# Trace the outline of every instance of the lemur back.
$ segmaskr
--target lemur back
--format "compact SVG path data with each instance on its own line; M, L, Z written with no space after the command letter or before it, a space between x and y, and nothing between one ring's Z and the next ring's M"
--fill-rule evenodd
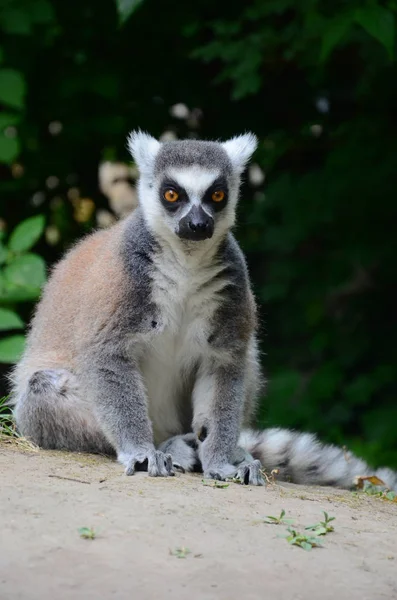
M13 374L12 396L18 429L43 448L115 453L129 476L137 469L147 469L151 476L171 476L176 470L199 470L212 479L238 478L245 483L263 485L262 468L280 468L282 475L295 481L348 486L354 476L369 468L357 458L347 463L338 449L320 445L313 437L276 429L257 433L249 429L262 388L262 381L257 340L256 308L244 257L231 231L234 224L241 174L257 143L250 133L224 143L188 141L160 143L139 131L129 137L130 150L140 170L139 207L120 223L84 239L54 268L33 319L25 353ZM393 487L397 485L396 475L389 471L381 471Z

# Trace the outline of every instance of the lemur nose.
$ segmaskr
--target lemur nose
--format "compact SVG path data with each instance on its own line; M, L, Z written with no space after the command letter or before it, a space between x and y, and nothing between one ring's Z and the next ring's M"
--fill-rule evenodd
M178 234L180 238L194 241L198 241L208 239L212 237L214 230L214 219L200 206L193 206L189 212L179 221Z
M194 231L201 231L203 232L207 230L209 226L209 221L207 218L207 220L199 222L197 222L189 221L188 225L191 230Z

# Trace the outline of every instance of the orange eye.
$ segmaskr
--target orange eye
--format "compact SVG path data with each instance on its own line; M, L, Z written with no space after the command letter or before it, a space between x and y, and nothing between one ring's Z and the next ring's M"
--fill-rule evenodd
M178 200L179 196L179 195L176 191L172 189L169 189L165 191L164 195L164 199L167 201L172 203Z
M216 190L218 191L213 192L212 196L212 200L215 202L221 202L225 197L225 192L221 190Z

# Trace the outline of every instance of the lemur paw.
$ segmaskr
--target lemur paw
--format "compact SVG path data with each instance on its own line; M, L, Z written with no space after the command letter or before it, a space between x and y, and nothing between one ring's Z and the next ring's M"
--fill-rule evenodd
M223 465L218 468L210 468L204 472L204 477L206 478L218 480L223 480L232 479L237 480L242 484L260 486L264 485L264 481L261 472L262 466L259 460L254 460L251 462L245 462L242 464L235 466L227 464Z
M204 471L204 478L218 480L223 481L227 479L232 479L236 477L237 471L237 467L230 464L223 464L218 467L214 466L215 467L210 467Z
M128 477L134 474L136 470L147 470L150 477L161 477L174 476L175 474L173 469L172 458L170 454L164 454L162 451L152 451L144 454L140 453L135 453L128 455L123 454L119 455L118 459L126 468L125 473Z
M236 478L239 479L242 484L248 485L252 485L261 486L265 483L261 472L262 466L259 460L254 460L254 461L240 465L238 468Z
M155 477L162 476L174 476L175 474L174 469L173 471L172 456L169 454L165 454L160 451L155 451L152 457L149 458L148 465L148 472L149 476Z
M198 442L197 437L192 433L183 435L175 436L164 442L158 448L165 453L172 455L173 468L183 473L194 471L200 463L199 464L198 451Z

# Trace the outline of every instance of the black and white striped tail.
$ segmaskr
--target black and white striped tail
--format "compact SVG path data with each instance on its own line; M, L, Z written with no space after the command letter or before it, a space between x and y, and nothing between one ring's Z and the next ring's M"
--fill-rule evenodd
M290 481L294 483L332 486L350 489L354 487L354 479L358 476L376 475L379 479L383 481L388 489L397 491L397 473L387 468L371 469L367 463L341 448L331 445L322 444L313 434L299 433L285 429L273 428L262 431L245 430L240 434L239 445L256 459L260 460L266 471L270 473L274 469L279 469L278 479Z

